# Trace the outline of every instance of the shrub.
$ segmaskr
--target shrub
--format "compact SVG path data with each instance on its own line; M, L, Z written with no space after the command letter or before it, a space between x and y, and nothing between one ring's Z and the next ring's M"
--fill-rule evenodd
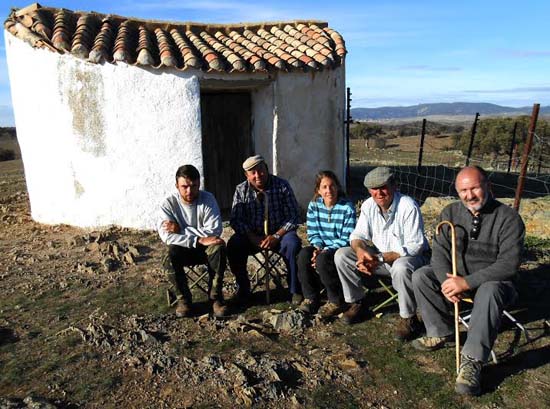
M0 148L0 161L6 161L15 159L15 153L14 151L10 149Z

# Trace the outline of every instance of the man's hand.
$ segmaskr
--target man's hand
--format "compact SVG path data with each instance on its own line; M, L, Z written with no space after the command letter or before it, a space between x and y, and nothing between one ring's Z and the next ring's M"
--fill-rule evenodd
M166 220L162 222L162 227L164 230L165 231L169 233L179 233L180 231L180 227L177 222L169 220Z
M225 244L224 243L223 239L216 236L210 236L208 237L201 237L198 239L198 243L204 246L217 245Z
M384 261L386 263L390 265L392 265L394 261L400 258L400 254L396 252L390 251L391 252L387 252L383 253Z
M464 292L470 289L469 285L463 277L459 276L454 277L452 274L447 273L447 279L442 283L441 290L443 294L450 302L455 303L459 302L462 298Z
M278 239L272 235L267 235L260 243L260 248L265 249L269 249L274 250L278 244L279 243L279 239Z
M264 240L264 236L260 236L250 231L248 233L247 231L247 236L251 243L257 247L259 247L261 246L261 242Z
M365 250L361 248L357 248L356 251L357 258L356 267L359 271L365 274L370 276L375 270L378 265L378 260L372 256Z

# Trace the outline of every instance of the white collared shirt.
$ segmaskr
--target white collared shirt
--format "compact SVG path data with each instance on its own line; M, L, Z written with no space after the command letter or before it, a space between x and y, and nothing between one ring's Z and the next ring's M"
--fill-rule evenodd
M428 244L424 234L424 227L422 215L416 202L408 196L395 192L393 200L385 220L381 210L372 197L368 199L362 204L359 219L355 228L350 237L350 241L357 239L372 241L380 252L396 252L402 256L418 256L428 249Z

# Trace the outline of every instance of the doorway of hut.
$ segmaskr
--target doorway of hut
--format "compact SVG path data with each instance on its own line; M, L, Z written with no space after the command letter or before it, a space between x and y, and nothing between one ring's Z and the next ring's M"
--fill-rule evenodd
M224 219L229 218L235 186L245 180L241 164L248 156L252 155L253 149L251 134L251 95L247 92L201 92L201 101L202 148L205 189L215 195Z

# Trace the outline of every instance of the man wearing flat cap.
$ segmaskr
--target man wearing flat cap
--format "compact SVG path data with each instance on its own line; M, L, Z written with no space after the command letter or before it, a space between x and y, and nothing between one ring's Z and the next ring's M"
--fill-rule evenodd
M297 278L296 256L301 247L301 242L296 233L296 229L299 222L299 215L297 202L290 184L285 180L269 173L267 165L262 155L254 155L245 160L242 166L247 179L236 187L233 200L230 223L235 232L228 242L228 262L237 282L238 288L235 298L239 302L246 303L250 295L250 283L246 267L248 256L264 249L274 250L281 254L286 264L288 270L289 288L295 303L302 302L301 288ZM267 236L264 228L267 221Z
M349 309L343 314L343 321L348 324L359 322L368 316L369 312L365 299L365 293L362 285L367 276L378 275L391 277L393 287L397 291L400 316L395 335L398 340L408 340L413 338L420 328L416 313L417 308L412 285L412 273L427 262L428 243L424 235L422 215L418 206L413 199L398 192L393 172L388 167L378 167L368 173L363 181L371 196L362 205L359 220L350 238L351 246L339 249L335 255L335 262L343 288L345 301L351 304Z

